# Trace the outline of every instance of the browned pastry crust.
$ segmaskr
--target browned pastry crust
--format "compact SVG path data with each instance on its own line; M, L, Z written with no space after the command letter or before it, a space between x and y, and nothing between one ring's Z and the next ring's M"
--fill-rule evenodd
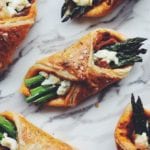
M17 48L24 39L32 26L34 24L36 15L36 1L32 1L32 4L30 8L28 8L27 14L21 15L20 16L8 17L0 19L0 73L5 70L12 61L14 54Z
M84 100L102 90L107 86L113 83L118 81L127 76L128 72L131 70L132 66L117 69L113 69L101 68L94 64L93 57L94 48L93 47L95 42L102 34L106 32L122 41L125 40L124 36L123 36L119 33L111 30L105 29L98 29L86 35L77 42L68 48L63 51L59 52L55 54L45 58L37 62L34 66L30 68L25 78L29 78L35 75L40 71L43 71L48 72L54 74L59 77L65 79L72 81L72 85L70 90L66 96L57 98L49 101L46 105L51 106L61 106L66 107L75 106L80 103ZM30 94L29 89L25 86L24 82L21 88L21 91L24 95L29 96Z
M132 122L132 108L130 104L129 104L124 111L121 117L120 118L115 130L115 140L117 147L118 150L137 150L137 149L131 138L131 133L133 129ZM145 113L147 117L150 117L150 112L146 110L145 109Z
M103 17L107 15L113 11L117 6L123 2L123 0L103 0L102 3L101 3L98 5L94 7L85 14L85 17Z
M53 150L74 150L68 144L64 143L61 141L57 139L56 139L40 129L35 126L29 122L22 116L15 113L9 112L5 112L0 114L5 117L11 121L16 125L17 131L17 138L18 146L19 146L18 150Z

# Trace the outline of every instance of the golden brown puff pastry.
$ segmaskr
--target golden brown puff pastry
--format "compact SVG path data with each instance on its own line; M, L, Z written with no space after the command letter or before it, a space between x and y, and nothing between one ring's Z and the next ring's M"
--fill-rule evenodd
M123 2L123 0L92 0L69 0L65 2L62 8L62 15L60 16L64 17L63 22L67 21L69 18L82 17L88 17L92 18L97 17L103 17L107 15L112 12L115 8Z
M104 17L105 16L114 10L117 6L123 2L123 0L106 0L102 1L102 3L94 7L85 14L86 17Z
M17 48L24 39L32 26L34 24L36 15L36 1L34 0L31 1L31 6L27 8L24 9L17 14L16 14L12 16L11 17L4 7L4 3L6 3L6 0L2 0L0 3L0 73L5 70L12 61L14 54Z
M118 122L115 131L115 140L117 147L118 150L146 150L150 149L149 144L148 145L150 136L149 133L149 126L150 124L148 123L150 118L150 111L143 108L142 102L141 101L139 97L138 100L136 104L129 104L125 109ZM133 105L134 105L135 108L133 108Z
M33 77L37 75L41 71L43 71L54 75L60 78L60 79L67 80L71 82L71 86L67 94L63 96L58 96L55 98L53 98L46 102L46 105L50 106L71 107L77 105L89 97L99 92L109 85L110 85L126 77L131 69L132 69L132 65L128 65L126 66L113 69L106 66L101 65L99 66L94 63L93 55L98 48L109 45L118 42L124 41L125 37L121 34L115 31L107 29L99 29L94 31L93 31L83 37L77 42L64 50L57 53L49 56L37 62L30 68L25 77L25 80ZM21 88L21 92L28 97L32 95L30 90L24 81Z
M115 139L117 146L118 150L136 150L136 148L134 144L131 140L128 135L130 132L130 131L129 127L131 122L132 116L132 109L131 105L128 105L124 112L123 113L117 125L115 132Z
M5 112L0 115L3 116L7 119L11 121L15 124L17 131L17 136L18 150L54 150L74 150L69 145L64 143L57 139L56 139L50 135L49 135L45 132L35 126L28 121L22 116L16 113L10 112Z

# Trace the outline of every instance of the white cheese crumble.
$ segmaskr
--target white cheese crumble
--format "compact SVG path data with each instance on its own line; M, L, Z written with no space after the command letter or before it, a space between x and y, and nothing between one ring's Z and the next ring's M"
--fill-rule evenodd
M40 71L39 74L40 75L46 78L48 78L49 75L47 75L49 74L43 71Z
M1 145L10 149L11 150L18 150L18 145L16 140L12 138L8 137L7 133L2 134L4 135L4 137L0 142Z
M107 61L105 62L110 63L112 61L116 64L120 63L119 62L119 60L117 56L117 52L109 51L106 49L107 50L103 49L105 50L100 50L95 53L94 56L94 61L97 61L98 59L102 59L102 61Z
M135 143L136 147L139 149L148 149L149 148L148 139L148 138L145 132L143 132L142 135L136 134Z
M60 86L59 87L57 91L57 95L61 95L61 96L65 95L68 91L71 85L71 82L69 81L63 80L65 81L62 81Z
M10 16L16 15L17 13L21 11L25 8L27 8L31 6L30 2L27 0L6 0L6 1L7 6L6 6L8 13L9 11Z
M81 6L92 6L93 2L93 0L73 0L74 3L76 3L76 5Z
M59 78L54 75L50 74L49 77L42 82L41 85L45 86L46 85L52 85L60 83L60 78Z
M66 16L70 15L71 11L69 9L65 12L64 16Z
M47 78L40 84L43 86L54 85L58 84L59 85L56 93L58 93L56 94L62 96L65 95L67 93L71 86L71 82L66 80L63 80L63 81L58 77L52 74L47 74L46 72L43 71L39 72L39 74L44 76L45 77Z

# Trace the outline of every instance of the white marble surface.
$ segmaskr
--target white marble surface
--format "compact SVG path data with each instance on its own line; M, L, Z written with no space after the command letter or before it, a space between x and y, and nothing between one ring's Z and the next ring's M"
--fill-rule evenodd
M3 111L7 110L19 112L26 116L30 121L44 130L69 143L80 150L115 150L116 148L113 137L115 126L125 106L129 103L130 99L131 93L141 96L145 105L150 104L150 64L149 60L150 56L150 51L143 57L144 61L141 63L136 64L134 68L126 79L108 89L105 90L74 109L60 109L48 108L44 109L34 106L25 104L23 97L18 90L25 74L28 69L37 59L57 51L61 50L69 45L86 33L99 27L102 27L114 29L123 33L129 37L140 36L148 38L147 42L145 42L145 48L150 49L150 0L125 0L124 4L115 12L109 16L102 19L92 20L82 19L79 21L70 21L66 23L60 23L60 11L63 0L38 0L38 15L36 23L26 39L19 49L19 54L16 58L15 62L10 67L5 76L1 78L0 85L0 110ZM98 108L94 104L101 101Z

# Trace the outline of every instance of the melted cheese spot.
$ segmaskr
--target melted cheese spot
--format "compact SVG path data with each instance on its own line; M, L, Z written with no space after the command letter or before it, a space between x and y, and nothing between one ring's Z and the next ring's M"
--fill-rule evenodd
M18 145L16 140L12 138L8 137L7 133L2 134L4 135L4 137L0 142L1 145L10 149L11 150L18 150Z
M143 132L142 135L136 134L135 143L136 147L139 149L148 149L149 148L148 139L148 138L145 132Z
M12 16L17 14L25 8L27 8L31 6L30 2L27 0L1 0L0 5L0 14L1 12L4 17L8 16ZM0 16L1 18L1 14Z
M52 74L46 74L48 73L41 71L43 72L39 72L39 74L44 76L45 77L47 78L41 83L42 86L55 85L59 85L57 91L56 90L57 95L63 96L64 95L68 92L71 86L71 82L66 80L63 80L63 81L58 77Z
M62 81L60 86L59 87L57 91L57 95L62 95L62 96L66 94L70 88L71 84L71 82L69 81L63 80L65 81Z
M54 75L50 74L48 78L43 81L41 85L45 86L46 85L51 85L58 84L60 81L60 79Z
M39 74L40 75L46 78L50 77L49 76L48 73L44 72L45 71L40 71Z
M76 3L76 5L81 6L92 6L93 2L93 0L73 0L74 3Z
M119 62L119 60L117 56L117 52L110 51L103 49L105 50L100 50L95 53L94 56L94 61L97 61L98 59L102 59L102 61L107 61L105 62L110 63L112 61L116 64L120 63Z

